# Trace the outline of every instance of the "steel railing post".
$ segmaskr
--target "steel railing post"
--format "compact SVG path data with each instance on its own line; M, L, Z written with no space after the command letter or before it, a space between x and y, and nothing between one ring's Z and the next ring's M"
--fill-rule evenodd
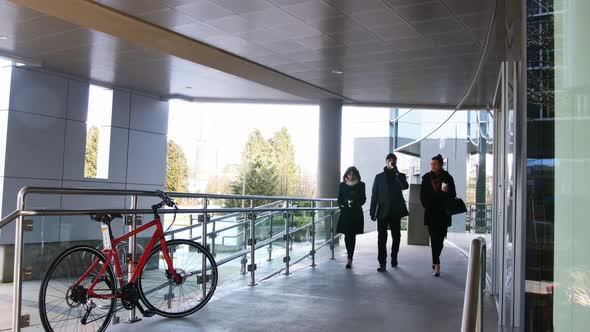
M284 259L285 267L285 275L289 275L290 271L289 272L290 263L289 265L290 257L290 249L289 245L290 241L290 234L289 232L291 211L289 208L291 204L288 200L287 202L286 200L285 205L287 209L285 212L284 217L284 223L285 233L284 237L285 243L285 255Z
M312 201L311 204L312 209L311 214L311 254L312 262L311 266L314 267L316 266L315 259L316 250L315 252L316 233L316 213L315 208L316 206L315 201Z
M129 256L124 258L128 259L128 271L127 280L131 280L135 269L136 249L136 243L137 239L135 234L129 238L128 246ZM133 323L141 320L141 318L138 318L136 314L136 309L132 308L128 313L128 323ZM129 232L132 232L136 230L137 222L136 214L131 214L131 221L129 225ZM138 205L138 199L137 195L132 195L130 203L131 209L136 210Z
M330 211L330 239L331 245L330 243L331 255L331 259L334 260L335 258L335 251L334 253L335 247L335 243L334 245L335 240L334 217L333 202L330 202L330 207L332 208Z
M256 215L254 212L254 202L252 199L250 202L250 230L250 265L248 266L251 276L251 281L250 286L255 286L256 282L255 281L255 275L256 265L255 260L256 240L255 225Z
M208 205L208 199L203 197L203 207L204 211L203 214L202 231L201 240L203 247L208 248L207 243L207 226L208 220L207 222L208 211L207 213ZM201 275L202 281L202 289L203 299L207 294L207 260L205 255L203 253L202 258L202 271Z
M271 211L270 217L270 221L269 234L268 232L269 238L272 238L273 234L273 220L274 212ZM271 261L272 259L272 255L273 243L271 242L268 247L267 252L268 250L268 257L267 261Z
M21 315L22 293L22 282L21 278L22 260L22 254L23 250L22 246L23 234L23 217L19 216L16 220L15 225L14 263L13 272L13 314L12 331L20 331L21 325ZM17 203L17 210L24 210L24 200L21 200L19 195L19 199Z

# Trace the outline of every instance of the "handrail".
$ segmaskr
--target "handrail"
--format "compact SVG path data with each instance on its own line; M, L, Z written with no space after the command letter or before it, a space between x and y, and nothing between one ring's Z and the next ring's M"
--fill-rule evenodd
M24 187L19 191L17 199L17 209L0 220L0 229L16 220L15 227L13 285L13 313L12 331L21 331L22 273L23 233L24 216L77 216L103 212L107 213L130 214L132 220L130 230L134 230L136 226L136 215L153 213L152 209L137 209L137 197L158 197L159 193L155 191L95 189L35 187ZM312 198L290 197L233 195L182 193L170 193L171 197L192 198L203 199L203 208L175 209L163 209L158 212L162 214L179 213L192 213L203 214L202 231L201 239L210 235L207 231L208 213L249 213L245 221L251 223L250 240L255 240L255 214L264 213L272 214L285 211L291 218L294 212L299 211L330 212L330 238L321 247L331 242L332 258L334 254L334 227L335 215L338 208L333 205L336 199L326 198ZM131 197L131 209L26 209L26 199L29 194L44 194L111 196ZM208 208L208 199L249 199L251 204L248 208ZM254 272L256 268L254 261L255 249L267 244L261 243L257 245L250 245L251 265L248 266L252 280L251 286L255 285ZM307 201L312 202L311 207L299 207L291 205L292 201ZM129 253L133 259L135 254L134 235L129 240ZM286 242L289 242L289 233L301 228L292 229L288 226L288 217L285 221ZM274 201L274 202L256 207L252 203L256 200ZM248 251L244 249L232 258L243 257L242 265ZM286 202L285 207L273 207L278 199ZM328 202L330 207L317 207L315 202ZM133 308L129 313L129 321L135 321L135 312ZM312 223L302 228L315 227L315 213L312 213ZM291 264L290 259L284 259L287 275ZM316 249L303 257L311 257L314 262ZM268 243L276 241L275 236ZM287 258L289 258L287 244L286 248ZM315 238L315 229L312 234ZM299 258L298 262L305 258Z
M470 249L464 301L461 332L483 332L483 297L485 289L486 275L486 241L482 236L472 240Z

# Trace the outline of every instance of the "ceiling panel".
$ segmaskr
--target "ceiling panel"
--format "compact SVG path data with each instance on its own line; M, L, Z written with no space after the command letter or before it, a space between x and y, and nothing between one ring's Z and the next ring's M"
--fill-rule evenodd
M385 9L378 9L380 10L365 11L351 14L352 16L357 22L365 27L370 28L379 28L384 27L386 28L393 27L401 23L404 23L402 19L398 14L393 11Z
M173 9L169 8L161 9L145 13L138 15L138 17L150 22L161 26L167 28L172 29L176 27L196 22L195 19L187 15Z
M493 0L246 0L151 0L139 1L117 0L99 0L105 5L263 65L346 97L375 103L430 104L443 100L450 101L464 91L481 51ZM10 46L24 52L54 53L53 61L57 61L56 52L84 57L87 66L94 62L102 75L123 63L129 63L131 55L145 57L143 62L157 63L160 69L155 73L160 76L166 68L165 54L152 53L146 50L117 50L121 45L98 41L88 43L75 32L68 31L76 28L17 6L10 6L12 11L20 11L24 14L0 14L0 18L26 16L40 20L49 20L47 31L63 34L71 33L72 43L68 46L56 38L41 42ZM185 82L175 61L174 74L167 89L176 89ZM465 71L469 73L453 81L453 86L447 86L456 71ZM108 55L98 55L87 45L101 46ZM447 85L444 96L439 95L443 89L427 91L427 87L440 87ZM404 88L409 80L418 80L425 83ZM0 30L3 24L13 28L17 25L0 20ZM31 20L32 29L22 26L21 30L38 30ZM140 78L133 76L127 82L138 82ZM332 70L345 71L342 75L333 74ZM0 40L0 47L8 43ZM87 59L93 53L93 62ZM7 2L0 0L0 6Z
M246 0L248 1L240 0L209 0L235 13L244 13L265 10L273 7L273 5L264 0Z
M356 0L327 0L324 1L339 9L343 12L350 15L356 13L365 11L380 10L386 10L385 6L381 1L377 0L364 0L360 1Z
M223 31L234 34L251 31L255 31L258 27L256 24L238 15L229 15L231 16L226 16L216 19L206 21L206 23L213 26L218 28Z
M139 15L145 13L163 9L167 8L168 4L164 1L160 0L146 0L138 1L116 0L95 0L106 6L134 15Z
M282 9L299 18L306 22L317 20L321 20L331 18L339 17L343 17L343 14L337 9L321 1L313 0L289 5L281 7Z
M423 21L428 21L434 18L438 18L451 17L451 13L445 5L440 1L437 0L423 3L415 3L410 5L404 6L397 6L393 7L397 14L403 17L411 23Z
M106 34L77 27L73 31L71 25L54 18L17 9L12 11L13 15L2 21L4 25L0 27L0 34L11 32L8 40L11 44L0 44L0 51L4 54L10 54L32 60L40 60L44 68L67 74L84 77L100 83L132 88L164 96L181 95L199 98L220 98L247 99L304 101L304 99L234 76L178 58L157 50L137 46ZM51 28L54 34L44 36L43 31ZM32 19L46 24L30 24ZM9 8L0 2L2 9ZM27 29L19 29L24 23Z
M270 28L292 24L296 24L301 22L300 20L280 8L276 7L272 7L267 9L259 11L252 12L241 14L246 18L252 21L257 24Z
M201 1L199 2L175 7L175 9L182 13L186 14L195 19L203 21L211 20L233 15L231 11L224 8L216 4L206 1Z

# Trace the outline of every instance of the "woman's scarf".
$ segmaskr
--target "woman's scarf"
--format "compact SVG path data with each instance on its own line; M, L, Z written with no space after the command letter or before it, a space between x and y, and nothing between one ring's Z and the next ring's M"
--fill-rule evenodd
M359 183L358 179L356 179L353 181L351 181L347 179L345 179L346 186L347 185L352 187L355 186Z

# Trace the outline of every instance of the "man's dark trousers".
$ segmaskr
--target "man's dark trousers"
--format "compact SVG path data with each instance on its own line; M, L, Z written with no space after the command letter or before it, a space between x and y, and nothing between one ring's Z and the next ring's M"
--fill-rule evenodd
M401 234L400 230L401 226L401 222L400 218L392 217L387 217L382 219L378 219L378 260L380 265L386 265L387 251L386 244L387 246L387 231L388 227L390 228L392 237L391 262L397 265L397 256L399 251Z

